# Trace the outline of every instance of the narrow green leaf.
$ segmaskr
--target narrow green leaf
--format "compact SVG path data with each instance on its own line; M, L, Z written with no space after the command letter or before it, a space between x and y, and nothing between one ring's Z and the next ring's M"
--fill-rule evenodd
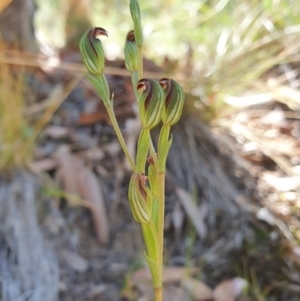
M159 201L158 196L154 195L152 199L151 214L151 220L154 225L156 229L156 231L158 231L159 219L158 221L159 214L158 209L159 211Z
M161 146L169 140L170 126L166 125L163 125L160 132L158 146L158 150L159 150Z
M150 139L150 131L149 129L145 129L143 128L140 133L139 139L138 142L137 153L136 158L137 172L145 174L145 170L146 162L148 154L149 145Z
M160 245L159 244L157 232L155 227L152 222L150 222L146 224L142 224L142 229L143 235L147 249L147 253L150 258L155 262L158 262L159 256Z
M143 38L141 21L141 17L139 4L137 0L130 0L130 9L131 15L134 25L135 38L137 43L137 45L141 47L143 44Z
M149 267L151 273L152 279L153 284L154 288L160 288L162 285L162 279L160 275L157 263L153 261L150 257L149 258L145 252L144 254L145 258Z
M171 147L173 139L172 135L171 138L166 142L159 146L159 172L164 172L166 168L166 162L170 147Z
M148 179L150 187L152 192L157 191L156 187L157 185L158 170L154 164L155 163L150 163L148 169Z
M163 125L159 137L158 147L159 157L158 155L159 161L159 172L164 172L165 170L166 162L169 150L171 146L173 138L172 139L172 135L170 139L169 138L170 126L166 125Z
M110 100L109 93L110 95L109 88L105 75L103 74L102 74L98 76L94 76L88 73L86 75L91 82L98 93L99 95L102 99L105 105L109 105L110 104Z
M150 214L150 219L151 217L152 208L153 200L153 196L149 188L149 193L147 195L147 205L148 211Z
M137 71L133 71L132 74L132 84L136 99L137 101L139 97L137 89L137 85L139 78L138 72Z

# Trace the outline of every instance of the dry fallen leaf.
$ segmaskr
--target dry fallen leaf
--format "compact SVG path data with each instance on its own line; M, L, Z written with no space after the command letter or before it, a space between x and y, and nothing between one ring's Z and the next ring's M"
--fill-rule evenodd
M78 165L81 169L81 173L79 175L79 189L81 194L84 199L90 203L90 207L93 217L94 224L96 229L97 236L99 241L104 244L108 243L109 239L109 227L106 209L105 207L102 193L100 189L100 185L96 176L92 171L83 166L83 162L78 161Z
M60 126L49 126L45 129L44 133L49 137L56 139L61 139L66 137L70 134L70 130L68 128Z
M39 172L53 170L56 168L56 163L53 159L49 158L43 158L43 159L36 161L32 162L30 165L30 166L33 171L38 173Z
M135 119L128 119L125 123L126 139L126 143L130 154L132 158L135 158L136 154L136 145L141 127L141 123L139 119L137 118ZM131 171L131 168L129 163L127 159L126 161L125 160L126 164L125 166L127 170ZM134 106L136 109L137 111L137 107Z
M182 287L178 287L174 285L165 285L163 291L163 300L166 301L190 301L190 296Z
M256 218L260 220L264 221L270 225L275 225L276 223L276 219L274 215L265 207L262 207L256 214Z
M169 292L167 288L171 286L175 283L181 283L183 280L196 272L196 268L191 268L191 269L180 267L164 267L163 272L163 282L165 291L164 294L164 300L180 301L189 300L187 297L189 293L186 291L179 287L178 288L174 287ZM138 290L140 295L142 295L142 300L153 300L153 289L150 271L148 268L143 268L133 273L130 278L130 286L125 289L122 295L127 296L130 300L133 297L130 294L132 287Z
M0 3L0 13L6 9L12 1L13 0L1 0Z
M59 167L58 172L60 178L55 178L56 182L59 181L58 186L63 188L68 194L74 195L78 193L78 181L77 176L78 172L76 167L74 163L75 163L75 160L68 147L64 145L63 145L58 148L58 149L54 157Z
M235 301L238 296L242 293L243 289L247 287L248 285L247 281L246 280L242 278L237 277L230 280L224 281L219 284L214 290L213 295L214 297L214 301Z
M106 209L98 180L96 176L92 171L85 167L83 161L70 153L70 151L67 146L61 146L58 150L55 156L59 168L55 176L55 180L58 186L65 190L66 195L74 196L78 195L84 199L83 205L90 209L92 214L95 228L99 242L106 244L109 240L109 227Z
M197 233L201 239L205 238L207 234L207 228L204 221L206 215L204 214L199 215L199 212L197 206L196 206L190 193L189 193L185 190L181 188L177 187L176 189L176 193L181 203L187 214L191 220L195 228Z
M180 282L185 278L186 278L196 272L196 268L175 267L164 267L163 270L163 283L168 284L166 283L171 283ZM133 273L131 277L133 283L141 281L141 279L144 279L150 282L151 282L151 275L149 270L148 267L139 270Z
M105 290L107 287L108 286L104 284L100 284L98 285L94 285L92 286L88 295L89 298L93 298L101 296L101 295Z
M277 191L286 192L297 190L300 186L300 177L287 177L285 178L281 177L277 177L274 175L270 173L266 173L266 171L263 175L263 180Z
M194 299L198 301L207 300L213 300L213 292L211 288L204 283L198 280L191 278L187 278L182 281L182 286L193 298ZM225 300L228 301L230 300Z
M102 110L103 111L97 110L99 111L88 113L84 113L80 115L79 124L82 125L89 125L97 123L103 121L107 123L110 123L110 121L106 112Z
M191 275L195 274L196 272L196 268L175 267L164 267L163 272L163 283L170 283L179 282Z
M66 263L74 270L78 272L82 273L86 272L88 268L88 264L87 260L78 254L72 251L66 249L62 251L62 255Z
M184 218L184 214L182 210L181 206L179 202L176 202L176 203L173 210L171 218L172 218L172 222L174 226L175 230L175 231L179 232L181 229L183 224Z

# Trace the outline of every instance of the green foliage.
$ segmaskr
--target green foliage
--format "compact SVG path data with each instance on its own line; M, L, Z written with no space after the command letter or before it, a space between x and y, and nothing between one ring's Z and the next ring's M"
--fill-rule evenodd
M147 178L143 175L139 173L134 173L131 178L128 191L128 197L132 213L135 220L139 223L144 224L148 224L150 221L150 214L148 210L147 203L148 198L147 195L147 191L145 183Z
M165 174L167 156L173 139L169 139L170 126L175 124L179 119L181 114L185 97L182 89L176 81L165 78L159 81L143 77L143 39L139 3L135 0L130 0L130 10L135 31L130 31L126 39L125 50L126 66L132 74L132 81L139 110L139 115L142 127L138 142L136 160L136 164L134 164L116 120L105 77L103 73L105 60L101 42L96 37L96 32L107 32L102 28L92 28L83 36L80 42L80 50L87 74L94 87L103 100L106 108L125 154L132 167L133 171L129 186L128 197L134 219L141 224L144 239L147 251L145 257L151 272L156 301L162 301L162 284L163 250ZM163 124L159 140L158 155L153 145L150 130L157 126L161 120ZM146 183L148 178L145 174L148 153L152 154L149 158L150 165L148 169L150 181L150 188Z
M165 103L163 107L162 116L162 121L164 125L172 126L178 122L182 113L185 97L184 93L181 87L176 81L168 79L162 79L161 78L160 83L163 88L165 92Z
M135 39L138 47L142 47L143 43L143 36L141 20L140 8L137 0L130 0L130 11L133 22L135 35Z
M135 41L135 36L134 31L130 31L127 35L124 49L125 59L126 68L131 72L138 71L138 48Z
M82 59L84 63L87 70L91 75L96 76L103 74L104 70L105 61L104 52L101 41L98 36L103 35L107 36L107 32L101 28L97 27L91 29L84 34L80 42L80 51L82 54Z
M151 129L157 126L161 119L163 107L165 96L163 89L157 81L150 79L141 79L137 85L137 90L140 92L138 101L140 117L143 128L147 129Z

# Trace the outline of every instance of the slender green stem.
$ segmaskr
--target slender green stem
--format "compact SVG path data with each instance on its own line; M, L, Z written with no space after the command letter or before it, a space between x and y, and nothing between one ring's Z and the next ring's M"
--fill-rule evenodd
M143 235L147 250L147 256L156 263L159 261L159 253L157 232L156 233L155 227L152 222L148 222L150 223L145 223L141 224Z
M162 279L163 257L163 241L164 219L164 173L159 177L157 176L156 180L155 187L152 187L153 191L152 191L155 195L153 199L154 202L152 210L152 217L154 224L156 230L158 235L158 253L157 263L160 275L160 279ZM137 172L143 171L144 173L146 163L145 158L147 158L148 150L150 150L150 153L154 161L155 167L158 173L158 158L151 138L149 129L145 134L144 129L142 129L139 140L138 144L137 161ZM138 69L137 74L134 74L135 77L132 82L137 81L136 76L139 80L143 78L143 47L138 45ZM159 288L155 288L155 301L163 301L162 290L162 282ZM143 150L144 154L140 154ZM137 99L138 102L138 96Z
M158 213L158 230L157 228L158 235L158 239L160 247L160 253L158 266L160 270L161 275L162 275L163 265L163 249L164 243L163 245L164 237L164 221L165 201L165 172L160 172L158 176L159 191L158 200L158 204L159 208Z
M169 148L168 145L169 141L169 137L170 127L163 125L160 133L158 145L158 151L159 155L158 160L158 179L157 177L158 184L158 206L157 215L158 213L157 222L157 226L156 224L157 229L159 245L159 250L160 250L158 266L160 274L162 278L163 266L163 259L164 237L164 224L165 202L165 183L166 163L166 159ZM158 298L162 298L162 292L157 292Z
M166 163L167 157L169 150L168 146L167 148L168 142L172 143L169 141L170 127L171 126L167 126L163 125L159 137L158 147L159 159L159 164L158 162L159 168L159 172L165 172L166 168Z
M137 71L133 71L132 76L132 84L134 92L137 102L138 102L139 97L137 89L137 83L139 79L139 76Z
M143 48L142 46L138 46L138 63L139 61L138 68L138 75L139 79L142 79L143 77Z
M158 193L154 192L153 193L152 203L151 212L151 219L155 227L157 232L158 232L159 225L159 221L158 216L159 216L158 212L160 208L159 207L159 202Z
M148 168L148 174L151 192L151 219L155 227L157 232L158 232L158 223L159 225L158 218L159 203L158 194L158 190L159 186L158 179L158 170L157 165L153 164L150 164Z
M133 171L135 172L136 168L136 166L129 152L126 144L123 137L117 122L113 109L111 102L109 105L106 105L106 108L115 131L119 141L127 159L128 160Z
M161 130L160 132L158 144L158 152L160 153L164 144L168 141L170 132L170 126L167 125L163 125ZM165 165L164 163L164 167L165 169Z

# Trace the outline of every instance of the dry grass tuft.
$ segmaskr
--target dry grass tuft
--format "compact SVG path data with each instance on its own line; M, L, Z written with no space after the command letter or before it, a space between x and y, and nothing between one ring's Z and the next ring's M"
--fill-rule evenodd
M25 94L24 75L23 71L14 70L4 63L0 63L0 144L0 169L1 169L11 166L21 166L30 161L31 157L33 144L34 140L32 138L33 136L32 129L29 124L24 115L24 109L26 105L25 100Z

